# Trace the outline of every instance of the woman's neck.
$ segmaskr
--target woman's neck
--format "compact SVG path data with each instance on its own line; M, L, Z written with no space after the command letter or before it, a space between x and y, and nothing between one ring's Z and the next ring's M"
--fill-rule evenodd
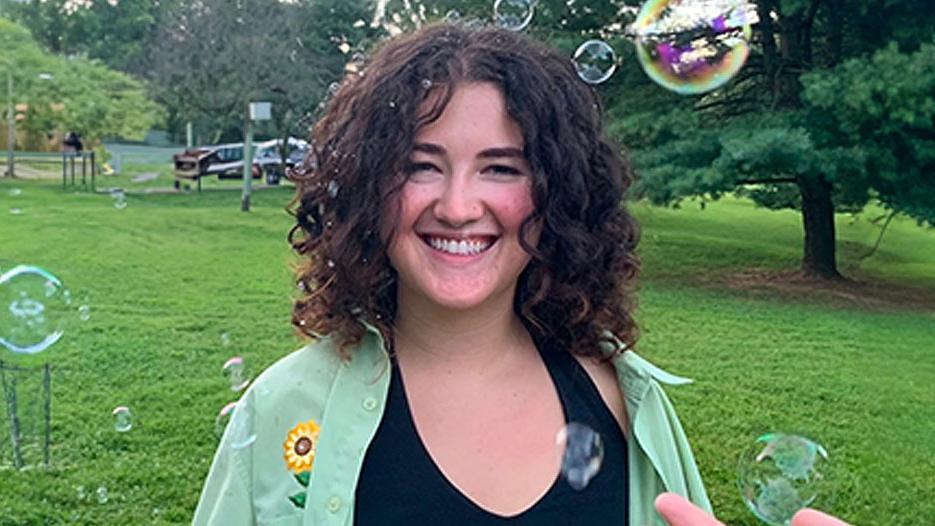
M407 368L417 368L430 372L450 374L454 371L467 372L482 376L496 373L510 367L518 359L528 358L529 351L536 351L532 340L520 319L512 310L512 297L490 302L467 311L446 309L409 299L401 294L396 322L395 349L399 359L405 362Z

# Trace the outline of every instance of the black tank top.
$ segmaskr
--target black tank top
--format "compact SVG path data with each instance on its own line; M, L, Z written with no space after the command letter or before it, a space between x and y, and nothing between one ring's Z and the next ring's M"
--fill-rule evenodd
M452 485L435 464L418 436L409 408L398 364L393 360L387 404L380 426L366 453L357 486L355 502L355 526L467 525L554 526L574 524L626 526L628 521L626 442L618 425L589 376L571 354L548 345L539 345L538 348L559 395L567 422L581 422L601 434L604 444L604 460L600 471L582 491L575 490L560 475L540 500L517 516L503 517L489 512L478 506Z

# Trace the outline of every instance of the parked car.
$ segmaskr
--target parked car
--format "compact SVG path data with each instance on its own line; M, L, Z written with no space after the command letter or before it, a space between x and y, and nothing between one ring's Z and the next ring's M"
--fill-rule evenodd
M243 171L243 143L230 143L193 148L173 156L176 177L175 186L180 187L180 179L195 180L199 185L202 177L216 175L220 178L241 178ZM287 141L287 157L284 167L280 150L283 142L279 139L254 143L255 151L252 169L253 179L267 174L267 183L278 184L279 179L288 167L294 166L296 157L292 155L296 152L308 150L308 142L291 137Z

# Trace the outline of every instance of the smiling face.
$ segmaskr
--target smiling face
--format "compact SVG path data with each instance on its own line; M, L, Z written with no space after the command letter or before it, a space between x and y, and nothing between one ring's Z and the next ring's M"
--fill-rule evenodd
M531 171L523 155L523 137L520 129L507 113L503 95L496 85L489 83L466 83L456 87L441 117L418 131L410 159L406 181L399 196L399 218L389 250L390 263L398 271L400 300L457 310L467 310L491 303L504 302L511 306L518 277L531 258L518 243L521 222L535 211L531 194ZM538 242L538 229L530 227L527 239L533 247Z

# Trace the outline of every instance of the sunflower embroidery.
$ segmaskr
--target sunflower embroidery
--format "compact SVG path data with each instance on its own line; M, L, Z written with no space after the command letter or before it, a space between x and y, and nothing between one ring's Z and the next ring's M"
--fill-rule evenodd
M300 422L289 432L283 445L284 451L284 458L288 469L294 474L295 478L303 488L307 488L315 455L317 443L320 432L320 426L312 419L306 422ZM306 496L305 490L288 497L295 507L304 508Z
M284 457L288 468L296 475L311 470L314 459L317 441L320 431L319 425L313 420L298 423L291 431L290 431L283 445L284 449Z

